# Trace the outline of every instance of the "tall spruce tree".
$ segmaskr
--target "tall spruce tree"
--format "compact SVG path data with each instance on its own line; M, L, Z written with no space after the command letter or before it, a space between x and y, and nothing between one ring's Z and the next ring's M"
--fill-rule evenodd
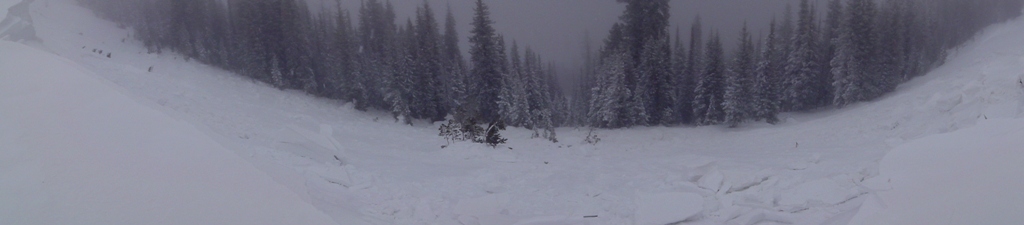
M752 86L750 81L755 74L754 48L752 39L747 29L746 25L744 25L740 35L740 43L734 56L735 58L729 70L726 74L725 90L723 100L723 108L725 115L725 123L732 127L735 127L744 122L749 118L753 116L751 111L752 99L750 87Z
M339 8L335 24L336 25L332 47L327 54L326 63L334 75L328 77L326 88L330 90L324 92L329 98L340 99L346 101L354 101L353 91L359 64L358 62L359 58L357 54L358 42L358 37L352 25L350 13Z
M525 73L528 78L527 85L529 108L532 119L529 128L534 130L534 137L543 137L555 141L553 128L554 124L552 108L551 95L549 83L549 73L544 70L544 66L540 57L531 48L527 47L525 51L526 56L524 62Z
M793 37L791 44L793 51L789 54L788 61L785 68L785 75L786 79L785 84L786 88L783 96L785 108L789 110L808 110L814 108L819 100L818 80L821 75L818 65L818 58L817 29L815 25L814 12L809 4L808 0L802 0L800 4L800 9L796 36Z
M417 10L417 20L414 33L415 41L413 52L414 66L414 77L417 83L416 90L417 113L420 118L428 119L431 121L442 121L448 113L448 108L444 101L445 97L441 83L442 83L444 66L442 62L441 45L441 39L437 23L434 17L433 11L428 3L425 1L423 6Z
M692 114L692 102L693 80L691 75L686 74L688 61L686 48L683 43L681 35L677 27L671 61L672 84L675 90L674 95L675 100L673 109L676 113L675 123L687 123Z
M701 19L699 15L695 17L690 30L689 50L686 65L681 76L683 77L681 87L683 90L681 96L683 96L680 103L683 113L682 117L683 123L695 123L699 115L694 114L695 110L695 104L697 81L700 76L701 70L703 67L703 60L704 56L702 44L704 46Z
M903 33L901 42L904 46L902 55L903 67L900 68L904 76L902 80L906 81L913 77L921 74L923 70L927 69L928 62L924 59L923 49L927 38L925 36L925 25L920 16L921 11L920 6L915 0L908 0L904 2L904 10L901 17L901 30Z
M628 102L629 108L628 116L634 125L645 125L653 123L660 123L661 118L660 113L666 109L670 110L673 104L668 97L672 90L662 90L658 82L667 79L668 73L664 71L668 64L663 61L668 58L670 50L668 44L659 44L655 42L666 41L668 37L667 30L669 15L669 7L668 0L623 0L627 5L621 17L625 33L626 51L629 55L626 70L626 83L631 89L633 95ZM661 68L656 65L667 65ZM645 56L651 58L645 61ZM645 53L649 49L653 52Z
M792 40L796 34L796 29L793 19L793 13L791 4L787 3L783 15L782 23L778 31L778 35L779 47L783 50L779 53L783 55L783 58L788 59L790 53L794 52ZM784 67L786 65L779 65Z
M353 87L355 103L355 107L360 110L365 110L369 108L388 109L393 109L394 104L385 100L385 93L391 92L385 83L387 79L395 74L394 65L396 58L394 49L397 27L393 10L390 4L386 6L377 0L367 0L360 8L358 29L360 46L359 50L361 59L359 75L355 77L355 86Z
M631 95L630 91L625 84L625 63L627 56L623 51L610 50L608 55L603 60L597 72L595 86L591 90L591 98L589 114L589 118L591 126L608 128L614 128L628 126L622 121L624 110L623 110L626 99Z
M413 22L409 20L404 28L396 29L394 46L389 46L388 50L392 52L386 53L389 57L386 62L387 68L385 75L382 80L382 90L383 100L390 110L395 121L411 125L415 115L413 111L415 106L416 94L415 90L413 49L415 45L415 40Z
M829 0L826 11L826 16L823 27L821 27L821 39L819 39L820 47L819 55L820 79L818 79L819 93L820 98L817 105L822 106L831 105L834 98L834 76L832 72L833 68L832 61L835 57L838 51L844 16L843 15L843 7L842 0Z
M582 50L583 65L574 81L574 85L571 104L569 110L571 114L569 123L574 126L582 126L587 124L587 116L589 113L590 105L589 105L591 96L590 89L594 87L595 72L597 68L597 60L593 53L589 31L585 31L583 41L583 52Z
M724 120L725 115L723 107L725 88L725 66L723 50L719 35L715 33L708 42L706 50L704 67L701 71L695 92L696 96L694 100L694 113L697 125L712 125L721 124Z
M455 18L449 4L445 22L445 29L442 42L442 62L444 70L444 86L448 107L455 118L461 120L466 109L464 106L467 102L468 98L469 90L467 86L470 80L467 80L465 63L459 45L459 36L457 32Z
M517 43L514 40L510 52L511 63L509 71L502 76L502 87L500 92L498 105L501 118L507 125L520 127L533 125L529 111L527 97L527 91L528 89L523 70Z
M504 50L499 50L498 40L490 18L490 13L486 4L481 0L477 0L475 10L470 39L471 47L470 51L473 68L470 74L472 81L470 88L472 91L469 109L472 115L482 121L496 121L499 119L497 111L498 96L501 83L501 68L503 63L501 57L498 53Z
M870 0L851 0L847 3L846 12L846 21L841 31L840 40L837 53L832 62L833 68L832 73L835 80L833 84L835 88L834 103L837 107L842 107L851 103L872 98L881 92L878 85L880 79L874 65L876 48L874 30L874 2Z
M905 48L907 48L904 35L908 35L902 30L906 28L903 24L904 14L905 1L887 0L882 10L877 13L878 19L875 20L877 46L875 70L880 76L879 87L882 92L888 92L894 90L899 83L902 83L905 77L904 70L905 59L904 54L906 54Z
M776 64L778 60L774 59L780 50L777 44L776 38L776 25L774 19L770 24L768 36L764 41L765 45L762 50L760 60L755 70L754 84L752 89L753 91L754 102L753 106L756 120L763 120L769 123L774 124L778 122L777 116L780 110L779 96L777 91L778 83L772 82L779 75Z
M650 116L654 117L650 124L656 124L669 125L675 123L679 116L675 110L676 100L675 92L676 86L671 71L671 56L670 47L667 36L663 38L649 41L645 45L639 69L641 81L638 86L643 86L654 90L648 90L649 95L652 99L646 101L646 108L652 110Z

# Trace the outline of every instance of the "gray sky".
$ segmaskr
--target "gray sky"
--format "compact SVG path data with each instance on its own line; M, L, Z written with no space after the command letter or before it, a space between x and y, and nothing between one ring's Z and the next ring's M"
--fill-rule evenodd
M590 32L593 46L598 47L613 23L617 22L626 4L612 0L484 0L490 8L495 29L506 37L510 43L513 38L522 46L529 45L547 61L556 61L563 71L573 69L580 63L584 30ZM744 22L748 22L755 38L766 28L773 16L781 16L787 3L793 4L795 14L799 0L671 0L671 22L670 33L674 33L677 25L682 29L681 34L685 37L689 37L689 27L694 17L699 13L706 30L705 35L710 33L707 29L714 29L721 33L727 49L731 49ZM433 8L440 24L444 24L444 16L447 11L446 5L450 4L456 18L463 52L468 49L468 38L475 0L427 0ZM414 15L416 6L424 4L422 0L390 0L395 5L398 16L397 22L401 25L405 23L406 19ZM345 8L357 16L360 0L340 0ZM824 6L825 0L811 0L820 2L818 6ZM323 0L330 3L337 0ZM310 7L318 7L312 3Z

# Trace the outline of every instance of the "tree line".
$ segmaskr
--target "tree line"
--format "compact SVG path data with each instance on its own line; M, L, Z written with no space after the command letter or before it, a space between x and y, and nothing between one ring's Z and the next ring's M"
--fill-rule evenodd
M366 0L354 14L340 7L312 13L304 0L78 0L102 16L132 29L132 37L141 40L151 53L173 51L185 57L225 69L282 89L299 89L316 96L350 102L359 110L388 110L397 121L411 124L418 119L434 122L450 118L461 123L500 123L531 129L538 135L554 140L554 126L586 126L608 128L663 125L738 125L751 121L779 122L778 113L807 111L825 107L843 107L857 102L872 100L894 90L896 86L941 64L949 50L967 41L984 26L1020 16L1022 0L829 0L822 15L810 1L800 1L795 19L789 7L780 20L772 20L768 31L755 37L746 27L738 35L739 45L727 54L717 31L702 27L699 15L684 38L679 29L669 34L669 0L617 0L627 7L595 53L585 42L584 63L570 85L559 84L553 65L531 49L512 40L510 44L493 28L487 5L481 0L475 1L468 62L459 47L460 38L450 7L441 28L431 5L425 2L417 8L415 16L400 24L390 1Z
M312 12L303 0L79 0L103 16L132 29L134 37L141 40L152 54L170 50L187 57L228 70L282 89L298 89L316 96L352 102L358 110L376 109L390 111L397 121L412 124L415 120L442 121L450 115L462 121L471 120L486 123L501 120L511 125L551 132L554 126L564 123L557 114L566 111L558 107L564 102L551 65L527 46L520 55L520 48L515 41L508 47L504 38L493 29L487 5L477 0L472 25L470 57L472 63L467 65L460 49L455 19L450 9L441 28L430 3L425 2L417 7L416 15L400 25L396 21L395 8L389 1L365 0L354 16L346 9L325 9L321 12Z
M779 112L802 112L827 107L843 107L853 103L875 99L894 90L900 84L941 64L950 50L962 44L985 26L1021 15L1022 0L828 0L823 19L810 1L802 0L795 18L789 6L780 21L772 20L768 32L755 39L745 26L738 35L739 44L732 53L724 52L720 33L713 29L703 28L699 16L693 21L687 44L677 28L674 37L668 34L669 0L619 0L627 5L619 23L615 24L596 53L591 52L589 43L585 43L584 64L572 86L569 119L570 125L612 128L660 125L726 125L734 127L749 121L779 122Z

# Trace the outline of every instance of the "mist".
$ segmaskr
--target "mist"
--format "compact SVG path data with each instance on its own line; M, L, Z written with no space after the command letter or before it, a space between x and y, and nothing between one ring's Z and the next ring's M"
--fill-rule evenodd
M619 17L625 8L625 4L610 0L484 0L490 9L495 29L506 38L510 45L514 39L521 47L529 46L546 60L555 62L560 74L572 73L581 65L584 39L584 33L588 32L593 47L598 48L612 25L619 21ZM781 20L787 4L797 7L799 0L672 0L669 32L674 35L677 27L686 42L689 36L689 27L698 14L702 19L705 36L717 31L722 35L726 50L731 49L737 44L736 37L743 25L747 23L755 39L762 32L767 32L767 28L771 20L777 17ZM460 37L460 44L465 56L469 46L468 39L475 0L426 0L434 10L438 20L442 23L449 7L455 16ZM416 8L424 3L420 0L392 0L397 16L396 23L402 25L409 18L414 17ZM310 6L314 12L334 9L337 0L311 0ZM353 14L353 19L356 19L361 0L341 0L342 8ZM817 6L825 6L826 0L814 0Z

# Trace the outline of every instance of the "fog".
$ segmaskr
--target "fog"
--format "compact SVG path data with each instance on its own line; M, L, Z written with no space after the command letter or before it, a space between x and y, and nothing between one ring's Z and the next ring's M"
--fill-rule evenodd
M626 5L612 0L483 0L490 8L495 29L506 38L509 43L514 39L521 46L529 46L546 60L556 62L561 72L574 70L581 62L584 32L589 32L593 48L598 47L612 25L618 20ZM705 35L715 32L721 33L727 50L736 43L737 35L745 22L749 24L753 36L757 38L762 32L766 32L769 23L773 17L781 18L787 4L791 4L795 15L799 0L671 0L671 24L668 31L674 34L677 26L684 37L689 37L689 27L695 17L700 14L705 30ZM457 22L461 45L464 53L468 50L468 38L475 0L427 0L433 8L440 25L444 24L444 18L448 5L452 10ZM401 25L414 16L416 7L423 4L423 0L391 0L398 16L397 23ZM356 20L361 0L340 0L342 7L352 13ZM325 2L310 4L315 9L325 7L334 8L334 2L339 0L321 0ZM813 0L819 6L825 6L826 0Z

